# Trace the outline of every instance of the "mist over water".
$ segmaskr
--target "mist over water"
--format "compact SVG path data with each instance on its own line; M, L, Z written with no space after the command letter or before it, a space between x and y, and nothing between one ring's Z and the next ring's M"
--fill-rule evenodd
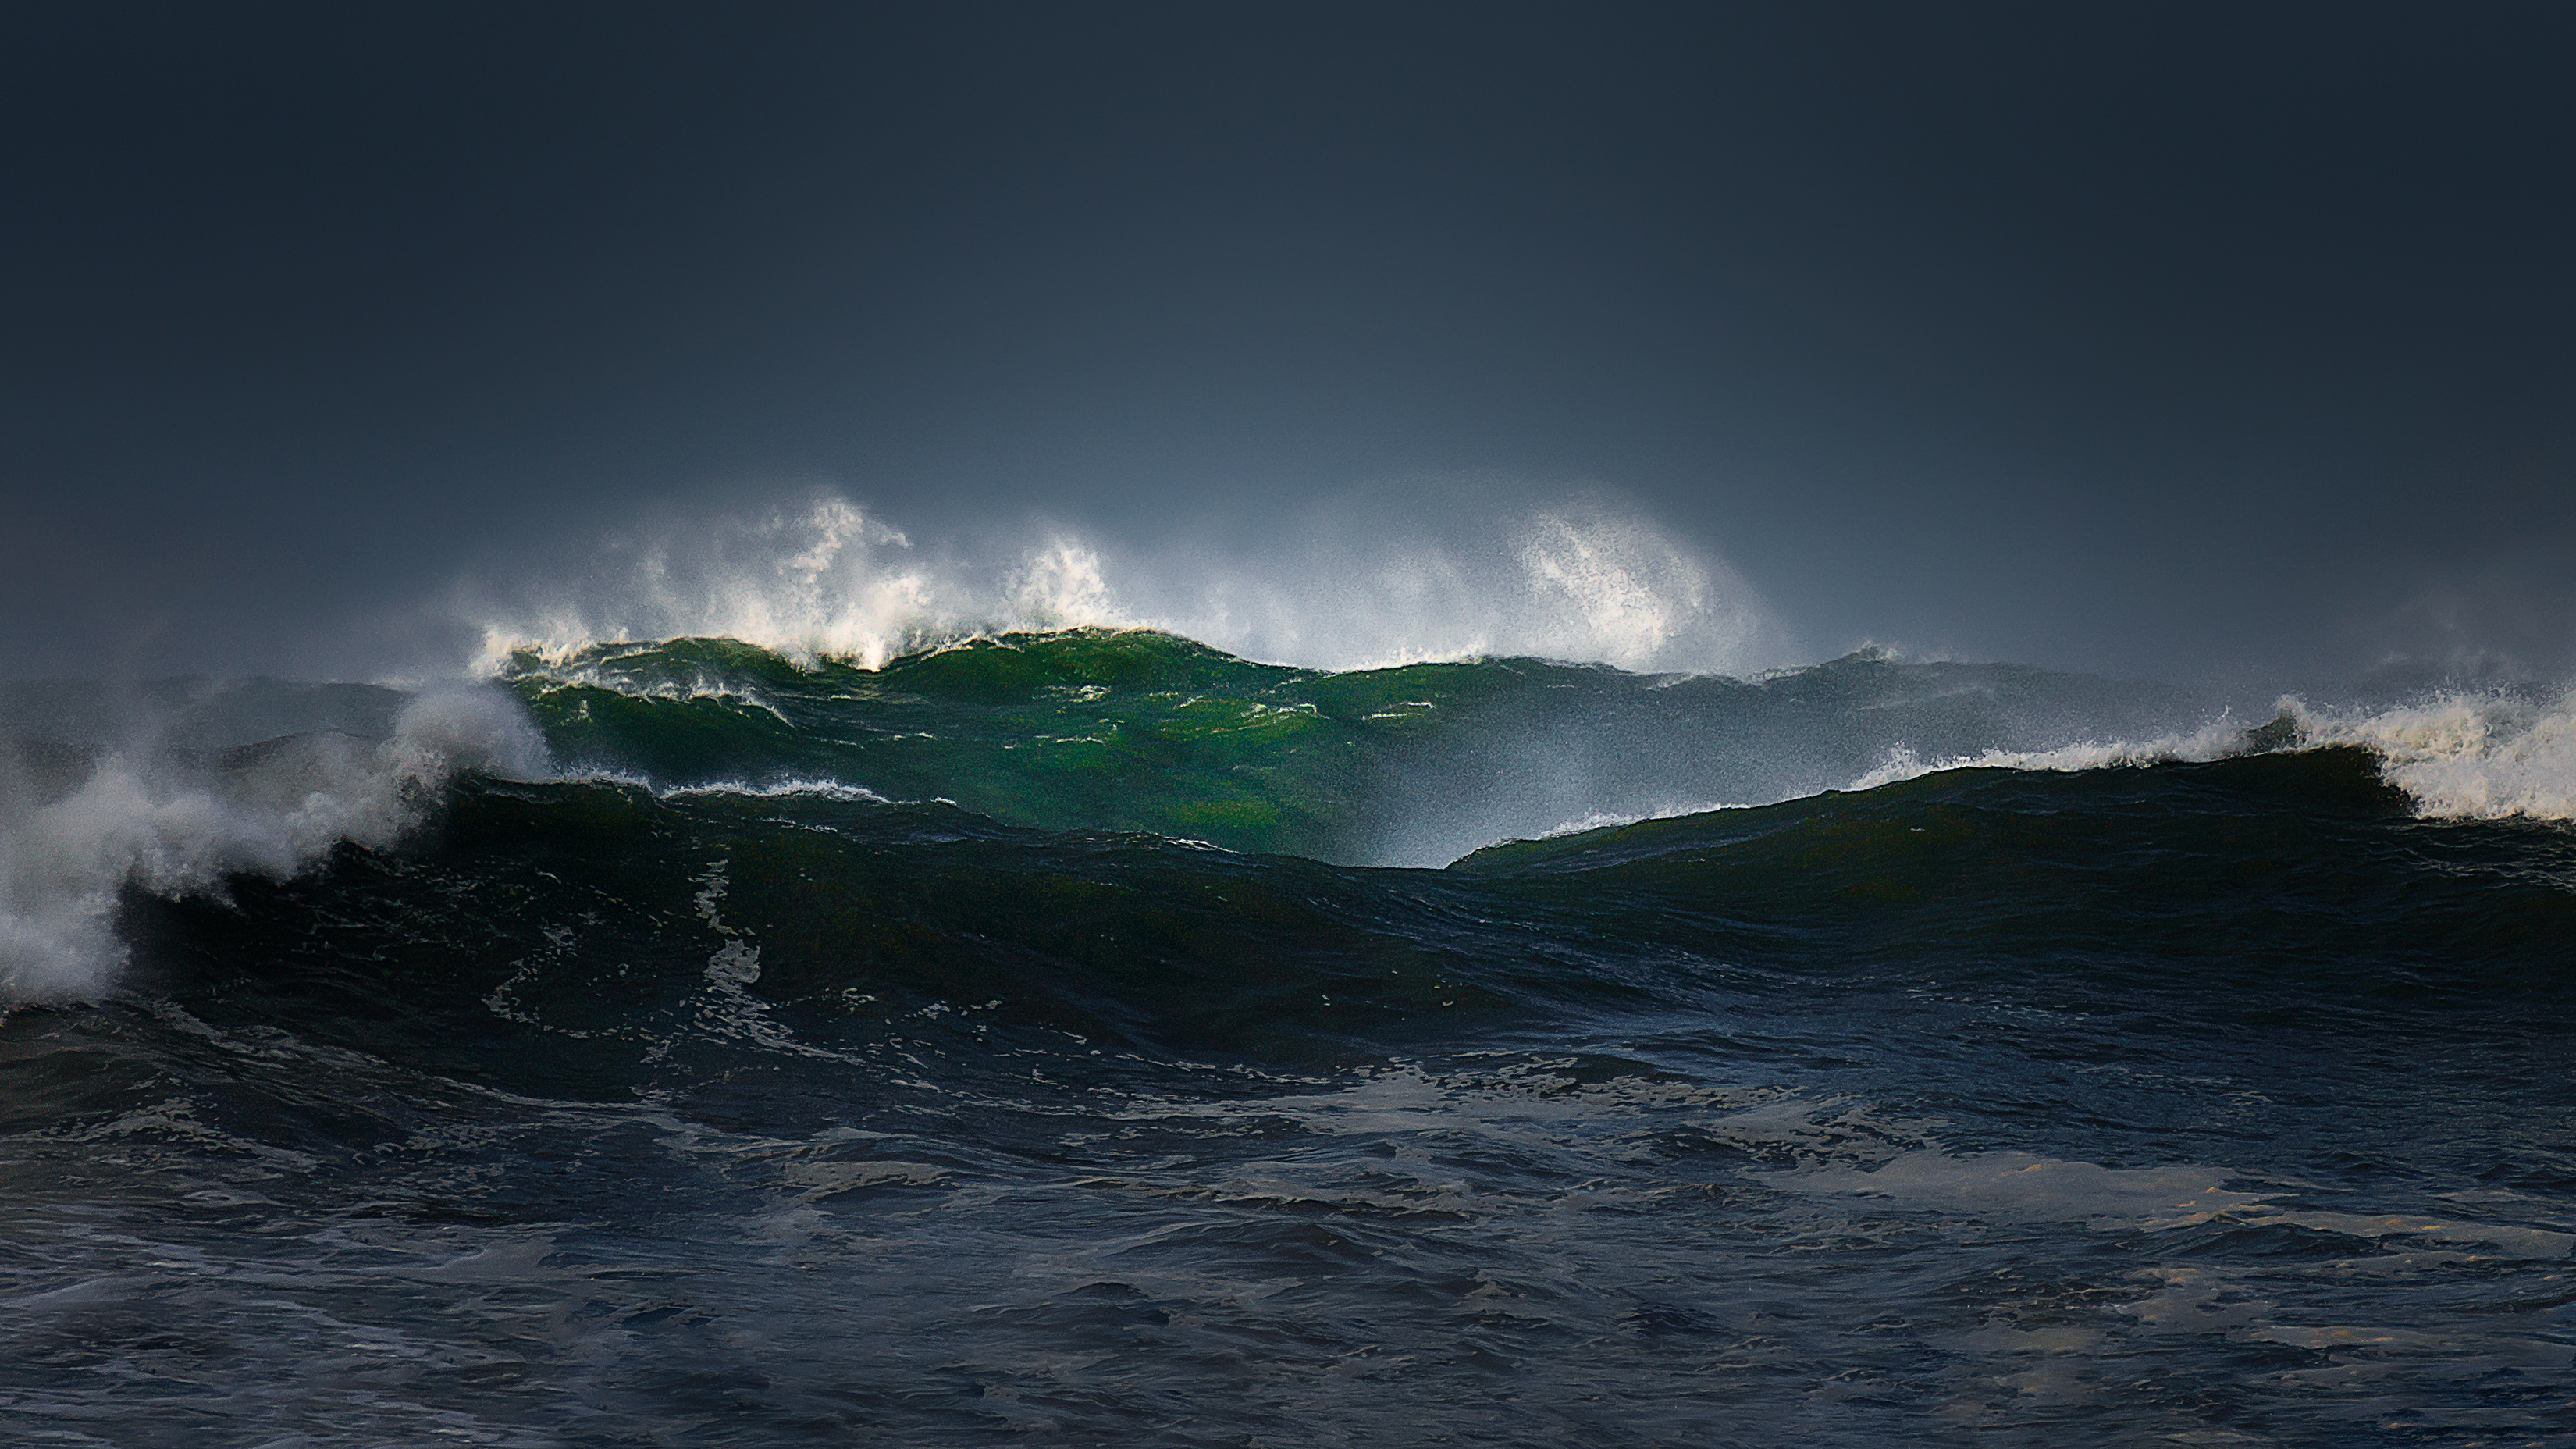
M874 668L898 654L972 635L1079 627L1154 628L1254 659L1324 669L1371 668L1429 660L1517 656L1609 664L1634 671L1744 674L1799 661L1789 633L1754 589L1723 559L1604 490L1539 500L1528 489L1434 484L1393 487L1326 506L1281 510L1256 539L1179 526L1124 539L1049 523L953 541L918 536L834 489L696 514L678 510L561 545L501 578L471 576L457 587L453 609L481 638L475 666L484 673L521 647L562 655L598 641L728 637L801 658L836 658Z

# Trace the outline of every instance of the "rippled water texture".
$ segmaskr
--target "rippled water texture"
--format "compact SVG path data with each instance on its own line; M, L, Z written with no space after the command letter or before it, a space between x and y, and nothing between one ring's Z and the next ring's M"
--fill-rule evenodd
M404 831L340 843L307 864L122 892L113 988L19 1006L0 1021L0 1414L12 1442L115 1445L1422 1444L2576 1444L2576 1088L2570 1074L2576 837L2546 818L2435 818L2359 743L2087 769L1957 768L1821 795L1900 744L1924 757L2066 744L2034 721L2160 707L2022 674L1860 661L1772 681L1678 683L1526 663L1312 676L1124 636L1072 636L1055 652L995 645L841 675L703 646L539 665L516 680L560 770L412 776ZM1777 799L1483 849L1439 870L1411 864L1504 815L1575 824L1704 782L1710 800ZM1581 772L1477 796L1559 741ZM199 762L212 773L276 768L274 752Z

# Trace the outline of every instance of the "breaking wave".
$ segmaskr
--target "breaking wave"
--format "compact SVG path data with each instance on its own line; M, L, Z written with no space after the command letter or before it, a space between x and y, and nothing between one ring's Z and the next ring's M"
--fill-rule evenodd
M1970 768L2076 771L2171 762L2207 762L2259 748L2354 746L2372 753L2385 780L2407 793L2423 816L2448 819L2576 820L2576 693L2545 699L2501 691L2482 694L2451 693L2382 710L2324 707L2284 696L2273 724L2250 730L2223 719L2186 731L2135 740L2084 741L2037 750L1993 749L1926 759L1909 746L1895 746L1848 788L1865 790L1943 770Z
M0 816L0 1001L96 996L127 957L114 925L121 895L129 886L165 896L220 892L237 876L285 877L310 866L342 842L373 848L389 846L436 802L438 789L461 770L537 779L547 770L544 742L511 700L487 689L425 694L400 706L388 737L372 741L335 730L310 731L226 749L170 750L143 745L100 750L51 783L17 769Z
M1794 648L1758 593L1726 563L1607 496L1486 510L1452 498L1433 508L1387 499L1290 521L1249 545L1196 541L1123 546L1052 528L1015 547L929 549L840 494L828 490L791 503L611 530L585 551L461 585L451 607L480 637L475 668L488 676L524 650L560 661L598 644L695 637L734 639L806 662L829 658L874 670L905 654L975 636L1088 627L1149 628L1204 641L1244 657L1340 670L1449 659L1516 656L1605 663L1630 670L1743 673L1789 661Z
M733 603L812 646L803 654L727 638L580 644L578 631L492 659L493 684L410 695L375 689L358 717L255 702L315 687L252 684L207 696L150 731L98 722L48 743L22 740L0 801L0 994L18 1001L90 997L107 988L128 951L115 929L123 892L221 895L237 877L282 878L313 866L341 844L384 850L427 815L456 775L585 780L678 804L701 799L926 806L1038 830L1130 832L1355 865L1437 867L1504 841L1582 839L1623 826L1842 791L1869 793L1947 769L2065 772L2213 761L2264 750L2358 748L2421 817L2576 819L2576 708L2567 697L2450 694L2377 710L2281 701L2272 721L2254 729L2189 694L2011 666L1905 661L1877 652L1751 677L1652 674L1526 658L1468 659L1339 672L1257 663L1185 637L1132 627L979 634L892 654L893 638L829 612L827 579L890 546L889 536L829 499L796 527L747 534L796 548L760 567L787 570L784 592ZM1098 602L1078 554L1041 556L1021 598ZM728 544L683 570L667 556L651 568L665 615L715 585ZM928 598L933 590L890 583L874 597Z

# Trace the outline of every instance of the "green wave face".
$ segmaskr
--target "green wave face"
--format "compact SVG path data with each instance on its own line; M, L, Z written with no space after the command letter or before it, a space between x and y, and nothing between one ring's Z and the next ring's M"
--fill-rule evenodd
M1365 869L1191 848L1158 838L1014 829L947 806L890 806L821 796L669 798L614 784L467 782L432 825L394 851L347 851L295 880L238 880L229 900L135 901L132 924L180 982L234 982L225 1010L400 1058L427 1042L509 1090L597 1097L758 1072L834 1072L785 1061L757 1030L698 1030L710 985L812 1046L873 1051L891 1036L938 1048L931 1074L959 1089L1011 1071L1013 1053L1057 1060L1068 1036L1140 1063L1223 1060L1291 1071L1611 1034L1823 1021L1840 1034L1855 1003L1994 992L2076 1012L2047 1030L2198 1061L2290 1012L2431 1010L2513 1032L2564 1030L2571 1001L2564 944L2576 934L2576 842L2551 825L2420 821L2360 750L2329 749L2084 774L1960 769L1885 787L1492 848L1439 871ZM1860 1035L1902 1077L1906 1033ZM732 943L757 949L757 970L727 975Z
M1600 813L1650 814L1722 803L1759 803L1844 785L1897 743L1931 754L2015 747L2178 712L2181 702L2155 691L2010 666L1908 665L1864 655L1756 682L1709 677L1661 677L1530 660L1479 660L1331 674L1255 663L1164 633L1098 630L985 638L898 659L874 672L827 660L807 664L725 639L600 646L559 662L521 655L505 675L567 767L630 774L664 787L830 781L895 799L946 800L999 820L1051 829L1137 831L1349 863L1436 864L1496 840L1533 835Z

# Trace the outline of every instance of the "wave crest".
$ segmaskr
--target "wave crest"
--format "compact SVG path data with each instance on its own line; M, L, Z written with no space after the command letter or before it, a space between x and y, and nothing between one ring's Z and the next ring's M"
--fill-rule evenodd
M2482 695L2453 694L2371 715L2343 716L2311 710L2295 701L2284 702L2309 740L2321 744L2358 744L2381 756L2385 778L2414 797L2422 814L2440 818L2576 820L2576 692L2546 703L2507 693Z
M1896 747L1846 788L1864 790L1942 770L1987 767L2056 771L2074 771L2169 762L2206 762L2267 746L2258 736L2279 730L2279 742L2303 747L2358 746L2377 756L2384 780L2409 795L2426 818L2576 820L2576 691L2549 702L2501 691L2483 694L2448 693L2398 707L2374 710L2314 706L2294 696L2280 699L2277 724L2254 732L2222 719L2192 731L2137 740L2088 741L2040 751L1993 750L1926 761L1907 748Z
M846 657L876 667L939 625L954 607L942 582L928 569L890 563L910 540L836 495L824 494L800 509L773 509L660 530L613 532L600 539L586 569L572 579L551 578L496 597L477 587L463 611L482 617L478 673L496 674L512 655L528 651L560 659L602 642L683 637L729 637L792 655Z
M118 895L129 885L169 897L217 890L237 873L284 878L317 861L340 842L386 846L416 821L440 783L468 770L531 778L547 773L545 746L533 726L506 696L478 688L421 695L402 709L388 738L373 742L332 730L287 737L196 761L127 750L101 754L75 789L49 800L22 780L0 811L0 1003L93 998L106 990L127 954L114 929Z
M967 638L1082 628L1149 628L1205 642L1244 657L1334 671L1476 657L1529 656L1656 672L1739 673L1786 661L1793 651L1764 601L1726 562L1603 495L1540 506L1483 507L1462 493L1350 503L1279 526L1248 545L1175 537L1124 547L1056 527L985 555L929 550L828 489L791 504L660 522L602 536L579 571L548 567L512 583L479 582L460 589L459 610L480 632L477 672L497 675L523 652L556 662L603 643L726 637L809 663L826 657L877 670L896 657Z

